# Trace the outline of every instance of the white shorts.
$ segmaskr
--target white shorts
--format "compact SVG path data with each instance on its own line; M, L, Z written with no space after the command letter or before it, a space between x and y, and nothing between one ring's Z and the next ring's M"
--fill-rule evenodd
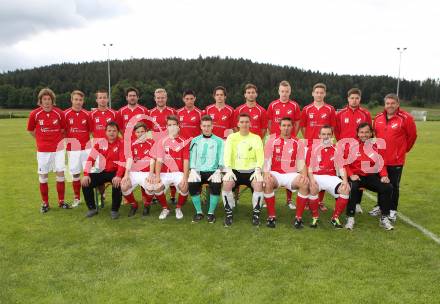
M168 189L170 185L174 185L177 189L178 188L178 184L182 181L183 177L183 172L169 172L165 173L160 173L160 177L161 181L165 187L165 191L166 190Z
M281 173L274 171L270 171L270 174L274 177L278 184L278 187L284 187L289 190L293 192L294 192L298 189L292 189L292 183L296 177L300 174L296 172L288 173Z
M36 172L39 174L47 174L50 172L64 172L65 168L65 152L66 151L62 150L61 151L51 152L37 152L38 171Z
M89 149L85 149L87 150L73 151L67 151L68 159L68 165L70 174L73 175L79 174L84 170L85 164L89 155L91 150Z
M343 181L339 178L340 177L329 175L314 175L314 177L319 187L319 191L324 190L330 194L335 198L339 198L339 194L335 192L336 187Z
M141 186L144 190L147 190L146 185L147 185L146 180L148 178L149 174L149 172L129 172L129 176L132 187L128 190L129 191L123 192L128 194L133 192L133 191L137 186Z

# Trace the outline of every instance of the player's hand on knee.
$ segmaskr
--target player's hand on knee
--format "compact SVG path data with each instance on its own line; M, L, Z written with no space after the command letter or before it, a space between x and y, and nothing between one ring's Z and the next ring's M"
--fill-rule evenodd
M120 186L121 182L121 178L117 176L115 176L112 180L112 184L114 188L118 188Z
M381 182L384 183L390 183L390 181L388 177L389 176L385 176L381 177Z
M350 187L348 183L349 182L343 181L340 186L338 192L341 194L345 194L350 192Z
M90 185L91 180L89 176L83 176L83 178L81 180L81 185L84 187L86 187Z
M357 175L351 175L350 178L351 181L356 181L360 179L361 178Z
M124 176L121 181L120 184L121 184L121 188L128 190L130 187L131 189L131 182L129 177L128 176Z

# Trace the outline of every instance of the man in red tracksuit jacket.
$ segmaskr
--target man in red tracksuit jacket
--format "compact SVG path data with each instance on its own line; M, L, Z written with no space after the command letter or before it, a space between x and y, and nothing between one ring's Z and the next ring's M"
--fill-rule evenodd
M385 140L386 144L385 162L390 181L393 186L393 193L391 203L390 220L395 221L397 217L397 209L399 197L399 186L405 160L406 153L410 151L416 141L417 135L416 125L412 116L408 113L400 109L400 105L398 96L394 94L387 94L384 99L384 111L378 114L375 118L373 127L377 138L381 138ZM377 206L369 213L374 216L378 215L380 211Z

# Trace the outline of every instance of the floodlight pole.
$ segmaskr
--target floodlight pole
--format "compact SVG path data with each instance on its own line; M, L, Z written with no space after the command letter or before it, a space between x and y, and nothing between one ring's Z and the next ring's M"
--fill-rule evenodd
M104 42L103 46L106 47L107 47L107 61L108 79L108 92L109 104L109 108L111 108L111 86L110 61L110 47L114 45L111 43L109 43L105 44Z
M398 72L397 89L396 94L399 98L400 79L401 67L401 65L402 55L404 51L408 50L407 49L406 47L400 48L402 47L398 47L397 49L399 52L399 65Z

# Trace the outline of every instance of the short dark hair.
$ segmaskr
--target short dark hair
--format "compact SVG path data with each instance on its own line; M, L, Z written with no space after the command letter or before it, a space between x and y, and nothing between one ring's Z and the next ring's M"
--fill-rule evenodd
M332 132L333 135L333 127L329 125L324 125L320 128L319 133L320 133L322 129L330 129Z
M373 128L371 124L367 122L364 122L360 123L357 127L356 132L358 133L360 129L364 128L364 127L368 126L371 132L373 133Z
M108 96L108 90L103 88L101 88L97 90L95 94L96 98L99 93L105 94L104 93Z
M135 123L137 124L135 125L133 130L135 131L140 128L144 128L144 130L147 130L147 127L145 123L143 122L137 122L139 123Z
M289 117L285 117L281 118L279 125L280 124L281 126L281 122L284 121L290 121L292 124L292 119Z
M325 93L327 90L327 86L323 83L316 83L313 87L312 92L316 90L314 89L320 88L324 89Z
M176 125L179 125L179 120L177 116L175 115L168 115L166 119L168 121L166 122L170 121L174 121L178 124Z
M201 122L206 121L208 121L212 122L213 120L211 116L209 115L205 115L201 117Z
M257 85L251 84L253 83L249 83L245 85L244 92L245 92L249 89L254 89L258 94L258 90L256 86Z
M361 90L357 88L351 88L347 93L347 97L348 97L353 94L355 94L361 96L362 94L361 95Z
M195 97L196 95L194 91L195 90L188 89L186 90L184 90L182 97L184 97L188 95L193 95Z
M247 117L250 121L250 115L247 113L240 113L238 119L238 120L242 117Z
M106 128L105 127L106 131L108 127L115 127L119 132L120 130L119 125L114 121L109 121L108 123L107 121Z
M396 94L392 93L387 94L384 98L384 102L387 99L392 99L399 103L400 102L399 98Z
M227 96L226 88L222 86L218 86L214 88L213 92L213 96L215 96L216 92L219 90L223 91L224 95Z
M137 96L138 97L139 97L139 93L138 89L137 89L133 87L129 87L125 89L125 96L127 97L130 92L135 92Z

